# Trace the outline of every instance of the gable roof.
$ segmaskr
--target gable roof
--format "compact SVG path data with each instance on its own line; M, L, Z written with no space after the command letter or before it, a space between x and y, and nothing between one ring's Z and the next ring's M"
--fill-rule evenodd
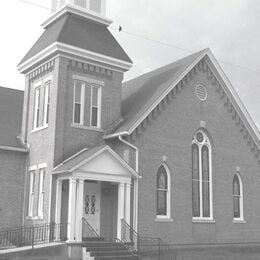
M64 44L106 56L122 61L129 63L133 63L126 53L113 36L106 26L101 24L95 23L71 13L68 13L53 23L47 28L29 51L21 61L18 66L26 62L45 50L49 47L58 42Z
M139 174L132 168L114 151L107 145L101 145L103 146L99 146L91 148L85 148L80 151L64 161L53 169L53 173L55 174L67 172L72 172L79 168L99 155L104 152L107 151L112 155L115 160L119 161L122 166L132 173L132 175L138 178Z
M203 58L205 60L213 72L215 76L223 86L224 90L238 114L242 119L253 139L260 150L260 133L258 129L241 101L233 87L213 55L209 49L205 49L194 54L188 56L178 61L160 68L124 83L122 90L122 115L123 119L122 123L115 129L113 133L105 135L104 139L112 138L121 135L130 135L142 122L151 112L168 94Z
M22 91L8 88L0 87L0 146L3 147L24 148L20 143L17 137L20 134L22 121L23 105L24 92Z
M204 55L205 49L194 54L188 56L182 59L140 76L124 83L122 89L122 116L124 120L120 126L114 131L113 135L118 135L123 132L131 134L135 125L138 121L154 104L158 103L159 98L164 95L165 91L171 87L175 81L179 81L186 75L186 71Z

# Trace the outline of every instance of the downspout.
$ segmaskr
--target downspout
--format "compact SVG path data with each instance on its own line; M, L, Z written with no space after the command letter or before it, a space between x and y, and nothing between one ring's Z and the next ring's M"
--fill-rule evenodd
M119 140L128 146L132 148L136 151L136 156L135 163L136 161L135 170L138 174L139 170L139 149L135 146L130 143L124 139L123 140L122 135L119 135Z
M137 233L138 231L138 192L139 181L140 175L139 178L135 179L134 182L134 217L133 215L134 221L134 229ZM139 149L135 146L124 139L123 140L122 135L119 135L119 141L120 141L130 147L135 150L136 157L135 162L135 170L138 174L139 172Z

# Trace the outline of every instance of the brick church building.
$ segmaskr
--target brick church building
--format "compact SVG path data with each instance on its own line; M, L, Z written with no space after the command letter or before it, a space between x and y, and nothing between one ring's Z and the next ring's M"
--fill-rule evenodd
M43 25L45 31L21 61L17 69L25 75L25 92L0 88L0 149L1 167L0 228L40 226L51 222L60 227L65 226L64 230L56 228L55 241L65 236L67 245L81 245L86 225L91 234L107 242L117 237L122 242L137 242L158 238L168 244L175 259L206 259L219 259L223 256L240 258L241 250L256 259L260 258L260 177L260 133L222 69L208 48L122 84L124 74L134 64L107 28L113 22L106 17L106 0L52 0L52 15ZM83 255L81 259L95 259L89 255ZM232 251L224 251L227 246ZM245 250L252 247L249 253Z

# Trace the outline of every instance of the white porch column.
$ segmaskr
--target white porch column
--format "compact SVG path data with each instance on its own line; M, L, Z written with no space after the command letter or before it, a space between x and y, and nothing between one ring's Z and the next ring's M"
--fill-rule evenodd
M134 185L133 190L134 188L134 194L133 198L134 196L133 207L133 228L137 233L138 231L138 222L137 224L138 218L138 183L139 185L138 180L138 178L137 178L135 179L134 180Z
M130 220L131 204L131 183L126 183L125 188L125 220L130 226Z
M125 184L123 183L119 183L118 186L118 216L117 233L117 238L121 239L121 219L124 219L125 209Z
M78 180L77 187L77 197L76 202L77 200L76 213L76 231L75 229L76 236L76 240L80 242L82 241L82 222L83 212L83 208L84 184L84 180Z
M62 180L57 180L56 185L56 197L55 214L56 231L55 238L56 240L60 240L60 231L59 224L61 224L61 208L62 190Z
M69 182L69 193L68 212L68 240L70 241L74 241L75 239L75 224L76 202L76 180L74 179L70 179Z

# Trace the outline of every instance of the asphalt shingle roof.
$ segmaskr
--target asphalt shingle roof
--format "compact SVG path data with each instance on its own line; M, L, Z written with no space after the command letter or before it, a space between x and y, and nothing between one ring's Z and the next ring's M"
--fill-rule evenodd
M66 14L48 27L46 29L37 41L25 56L20 63L21 64L34 56L52 44L58 42L66 44L83 49L94 52L117 59L127 62L133 63L126 53L119 44L105 25L100 24L91 22L85 19L73 14Z
M74 167L94 154L106 146L104 145L100 146L99 146L91 148L86 148L80 151L72 157L67 159L62 163L61 164L56 166L57 167L53 170L54 174L56 172L65 172L70 170Z
M0 87L0 145L6 146L10 146L14 147L23 148L16 137L20 134L21 130L23 107L24 92L22 91L8 88Z
M112 133L119 133L124 131L128 131L134 124L152 105L169 87L194 61L202 55L205 50L195 53L175 62L145 74L141 76L124 83L122 89L122 111L123 123Z

